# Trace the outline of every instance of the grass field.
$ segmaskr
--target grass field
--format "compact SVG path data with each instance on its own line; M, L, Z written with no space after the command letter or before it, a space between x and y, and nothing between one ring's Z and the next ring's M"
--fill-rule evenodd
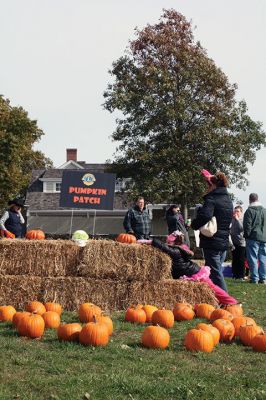
M20 399L27 400L40 400L44 399L65 400L72 399L170 399L181 400L186 399L261 400L266 399L266 353L255 353L250 348L242 346L238 341L231 344L219 344L212 353L192 353L187 351L182 343L186 331L202 320L197 319L192 321L175 323L174 328L170 330L171 342L168 350L148 350L140 346L140 337L144 327L123 322L124 313L115 313L112 317L116 328L108 346L104 348L85 347L74 343L59 343L55 332L49 329L41 340L32 340L19 337L8 323L0 323L0 400ZM228 279L229 292L242 302L245 314L255 318L258 324L266 329L266 286L246 283L235 283ZM65 312L62 319L66 322L78 321L75 313Z

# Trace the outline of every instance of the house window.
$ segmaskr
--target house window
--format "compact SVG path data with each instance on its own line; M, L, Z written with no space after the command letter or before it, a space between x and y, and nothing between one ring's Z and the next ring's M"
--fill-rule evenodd
M61 190L61 182L43 182L43 192L46 193L59 193Z

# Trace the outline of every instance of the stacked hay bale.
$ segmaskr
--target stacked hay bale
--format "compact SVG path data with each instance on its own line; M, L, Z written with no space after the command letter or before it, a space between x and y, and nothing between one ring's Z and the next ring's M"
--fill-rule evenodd
M123 244L108 240L90 240L85 248L80 248L71 241L55 240L36 241L20 240L1 240L0 245L0 304L12 304L18 308L24 308L25 304L31 300L36 299L40 301L56 301L61 303L66 310L75 310L83 302L92 302L109 311L120 310L137 303L154 304L159 307L172 308L176 301L186 301L191 303L202 302L217 304L213 293L207 285L193 282L184 282L171 279L171 261L169 257L160 251L149 246Z

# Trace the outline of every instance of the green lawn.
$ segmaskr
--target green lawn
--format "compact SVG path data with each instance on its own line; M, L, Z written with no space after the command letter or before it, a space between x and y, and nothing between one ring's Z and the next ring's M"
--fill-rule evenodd
M220 344L209 354L188 352L182 345L186 330L195 326L199 319L188 322L179 322L170 330L171 340L169 349L163 351L143 349L140 345L140 338L143 327L123 322L124 313L117 313L113 316L115 330L108 346L104 348L92 348L70 343L60 343L54 331L47 331L41 340L32 340L19 337L8 323L0 323L0 400L19 399L23 400L62 399L172 399L179 400L186 399L259 400L266 399L266 353L256 353L236 342L229 344ZM227 280L230 293L241 301L246 315L252 316L258 323L266 329L266 286L246 283L237 283ZM78 321L75 313L65 312L62 321L69 322Z

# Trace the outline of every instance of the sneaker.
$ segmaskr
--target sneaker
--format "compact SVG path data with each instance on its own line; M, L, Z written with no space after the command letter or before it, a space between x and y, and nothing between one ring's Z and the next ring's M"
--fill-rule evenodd
M266 284L266 280L259 280L259 284Z

